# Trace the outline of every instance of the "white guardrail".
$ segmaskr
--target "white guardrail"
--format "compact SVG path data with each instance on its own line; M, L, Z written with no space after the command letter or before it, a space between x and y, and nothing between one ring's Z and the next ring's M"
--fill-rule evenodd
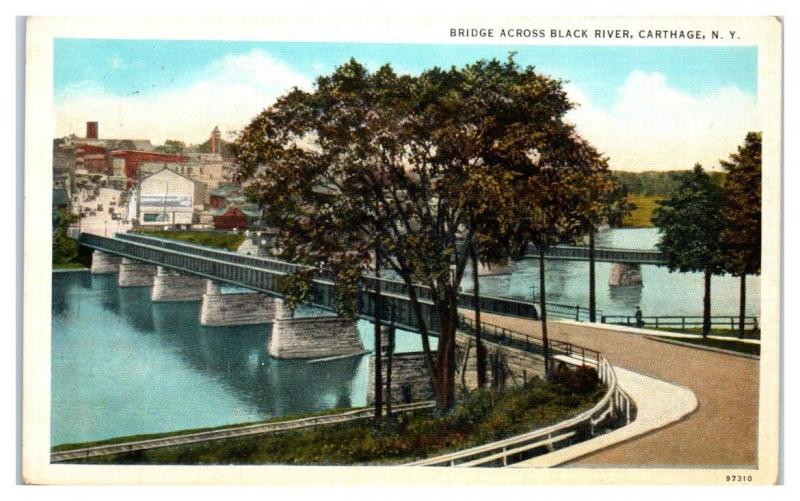
M606 393L594 407L572 418L548 427L487 444L406 464L405 466L455 466L462 467L498 465L506 466L512 462L511 457L539 448L556 449L557 445L573 438L588 426L590 434L594 435L595 427L610 418L624 417L626 426L631 420L631 398L618 386L616 375L613 368L605 358L601 357L598 372L599 379L608 386Z

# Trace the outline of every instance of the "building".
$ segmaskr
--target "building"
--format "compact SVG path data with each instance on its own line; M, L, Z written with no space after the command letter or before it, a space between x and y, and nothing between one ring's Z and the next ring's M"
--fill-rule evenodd
M202 200L204 196L204 186L188 177L166 168L141 179L139 193L133 193L129 207L129 218L137 220L141 226L166 226L178 228L188 228L194 223L195 200Z
M243 193L243 189L241 186L228 184L222 184L209 192L209 206L214 209L226 208L229 205L241 204L246 202L246 198Z
M142 164L147 163L149 164L158 163L162 164L159 169L152 169L153 173L165 168L165 164L184 164L189 160L186 156L134 150L115 150L110 153L113 160L113 172L124 175L131 183L135 182L139 176L139 170ZM141 176L144 177L147 173L143 171Z
M215 229L220 230L226 230L254 228L258 227L262 216L261 211L255 204L245 204L240 206L232 206L211 210Z

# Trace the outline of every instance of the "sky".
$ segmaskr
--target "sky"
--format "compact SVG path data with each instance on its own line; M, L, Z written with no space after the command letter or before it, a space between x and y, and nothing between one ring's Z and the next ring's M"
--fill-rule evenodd
M510 51L516 51L515 61L561 80L576 107L565 117L576 125L578 132L608 156L611 168L628 171L690 169L696 162L713 169L742 143L747 132L758 129L756 117L757 73L757 50L753 47L648 47L373 44L276 42L56 39L54 50L54 93L56 136L85 135L85 121L99 121L100 137L148 139L159 145L167 138L202 144L217 125L227 140L276 99L294 86L311 90L316 76L329 73L352 57L374 70L387 62L400 73L416 74L434 66L461 66L482 58L506 59Z

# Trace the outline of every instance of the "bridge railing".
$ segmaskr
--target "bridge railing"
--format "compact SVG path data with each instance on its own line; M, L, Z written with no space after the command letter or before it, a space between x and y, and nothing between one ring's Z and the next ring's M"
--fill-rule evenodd
M641 319L643 323L640 327L647 328L676 328L685 329L702 328L703 324L703 316L642 316ZM739 316L711 316L711 326L714 327L735 330L739 327ZM604 315L600 317L602 323L630 326L637 327L637 320L635 316ZM758 317L753 316L749 317L745 317L745 328L749 330L755 330L759 329L759 324Z
M405 466L456 466L460 467L483 466L506 466L521 458L525 458L548 452L554 448L587 438L594 434L596 428L604 423L621 417L627 425L632 420L633 408L631 400L619 385L613 368L603 356L598 365L598 378L608 387L600 401L591 408L572 418L550 426L498 441L483 445L410 463Z
M509 329L481 321L481 334L483 339L502 346L507 346L534 353L543 354L543 339L538 336ZM590 362L599 367L601 359L601 352L571 343L550 338L548 342L551 355L555 356L560 355L580 359L583 364ZM477 330L474 319L459 315L459 327L468 334L475 336Z

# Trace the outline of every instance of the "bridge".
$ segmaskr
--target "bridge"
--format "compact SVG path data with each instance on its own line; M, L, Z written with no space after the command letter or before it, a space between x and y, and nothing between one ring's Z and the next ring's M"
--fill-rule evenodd
M82 232L79 237L80 244L103 253L122 257L136 262L168 269L178 273L187 274L256 291L278 299L284 297L278 285L280 278L307 267L274 259L251 256L170 240L130 233L118 233L112 239ZM374 322L376 317L375 292L379 286L384 306L380 321L413 332L420 332L419 322L412 308L411 292L405 282L365 275L357 299L357 317ZM318 269L314 274L307 302L313 306L331 312L336 312L336 282L332 270ZM538 318L536 307L532 302L484 295L480 297L481 310L491 313L529 318ZM434 310L429 288L418 284L413 291L419 300L422 316L431 334L439 333L439 323ZM471 293L458 293L459 306L474 310L474 298Z
M660 251L656 250L595 247L594 252L594 258L596 262L624 263L629 264L664 265L666 263ZM559 245L550 247L545 253L545 258L551 260L584 261L588 261L590 250L588 246L577 246ZM529 245L524 252L524 258L539 258L539 250L533 245Z

